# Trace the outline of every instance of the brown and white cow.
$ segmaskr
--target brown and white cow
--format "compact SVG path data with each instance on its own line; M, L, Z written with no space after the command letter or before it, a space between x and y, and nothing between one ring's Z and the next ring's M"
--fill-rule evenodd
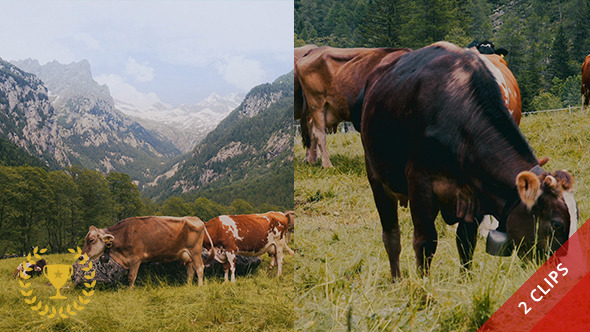
M282 270L284 251L294 253L287 245L288 235L293 216L292 212L269 212L261 214L237 215L223 215L212 219L204 224L212 239L215 249L215 259L224 264L225 280L228 281L228 271L231 271L231 281L235 283L235 267L236 255L249 256L259 256L268 253L271 258L271 270L276 263L278 272L277 277L282 274ZM210 249L210 245L205 242L203 247Z
M129 286L133 287L139 267L144 262L170 262L179 260L186 265L189 285L192 281L196 271L200 287L203 283L204 264L202 260L201 253L206 230L203 221L196 217L169 217L149 216L147 217L134 217L125 219L110 227L101 229L91 226L85 238L85 242L82 251L91 259L107 254L118 263L129 271L128 276Z
M512 116L517 125L520 125L522 107L520 90L516 79L508 67L507 63L502 56L495 54L480 54L480 56L493 75L500 88L502 97L508 111Z
M588 55L587 55L583 64L581 68L582 72L582 82L581 89L583 105L583 108L588 107L588 106L590 102L590 54Z
M323 167L333 167L326 148L326 129L332 129L343 121L353 121L357 127L360 119L360 114L357 120L350 111L365 85L367 76L383 62L392 61L396 58L410 51L409 49L386 48L342 48L322 47L312 50L296 62L295 67L296 76L303 92L303 102L301 114L302 137L304 145L307 149L305 161L315 163L320 153Z
M22 263L20 263L13 273L13 278L21 277L22 279L22 275L27 276L34 276L42 274L43 269L45 265L47 265L45 259L40 259L42 260L37 261L33 264L29 263L31 262L26 262L24 268ZM30 268L29 272L26 270Z
M397 211L398 201L409 201L414 230L413 246L418 267L427 273L437 246L438 235L434 222L439 210L448 225L457 224L457 246L463 267L469 268L477 238L477 221L487 214L499 219L498 232L505 235L505 242L498 241L502 246L522 244L523 250L536 244L539 251L556 251L568 238L572 226L570 207L564 196L573 181L571 174L561 171L550 174L541 168L529 145L508 113L496 81L478 54L449 43L440 42L404 55L396 62L372 74L368 79L362 109L361 133L365 154L367 173L383 228L382 235L394 280L400 276L399 257L401 249L399 221Z

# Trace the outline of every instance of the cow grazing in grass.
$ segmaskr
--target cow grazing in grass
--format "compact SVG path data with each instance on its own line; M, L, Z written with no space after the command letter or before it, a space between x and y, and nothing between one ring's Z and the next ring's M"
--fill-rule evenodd
M571 215L564 191L569 190L571 175L565 171L550 174L541 168L531 149L508 113L496 80L478 54L443 41L404 55L387 67L373 73L368 79L362 107L361 135L364 148L367 173L383 228L382 234L394 280L400 276L399 257L401 249L400 232L397 210L398 201L409 202L414 226L413 246L418 267L426 274L437 246L437 233L434 221L440 210L445 223L457 224L457 245L463 267L469 268L477 238L477 221L487 214L492 215L499 220L498 232L506 235L505 245L522 244L523 251L538 240L537 249L555 251L569 238Z
M91 226L86 236L82 252L88 255L90 259L106 254L129 271L128 276L129 286L133 287L139 267L142 262L170 262L179 260L186 265L188 276L188 283L191 283L195 272L197 273L199 286L203 285L203 276L204 264L201 257L203 242L206 232L203 221L196 217L134 217L125 219L110 227L101 229Z
M590 54L586 56L586 57L581 69L582 69L582 82L581 89L583 104L583 108L588 107L588 106L590 102Z
M409 49L379 48L372 49L360 48L345 49L328 47L321 47L310 51L295 64L295 70L303 95L303 101L301 115L302 138L304 145L307 149L305 161L315 163L320 153L323 167L333 167L326 149L326 129L333 130L341 121L353 121L357 127L360 120L360 114L356 117L350 111L351 107L356 101L360 92L364 86L368 75L383 62L388 62L410 51Z
M231 271L231 281L235 283L235 267L236 255L249 256L258 256L268 253L271 258L271 269L277 264L277 278L282 274L282 270L284 251L293 253L287 244L289 229L293 222L293 212L269 212L262 214L236 215L222 215L208 221L205 226L212 239L213 245L215 247L214 254L216 260L224 264L225 280L228 281L228 271ZM205 242L203 247L210 249L210 245Z

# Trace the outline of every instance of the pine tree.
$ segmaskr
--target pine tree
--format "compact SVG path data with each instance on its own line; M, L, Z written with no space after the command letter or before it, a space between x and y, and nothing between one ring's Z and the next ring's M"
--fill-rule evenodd
M551 78L557 77L564 80L573 74L569 66L569 49L568 40L564 32L563 26L560 25L552 45L551 51L549 59L549 65L548 70Z

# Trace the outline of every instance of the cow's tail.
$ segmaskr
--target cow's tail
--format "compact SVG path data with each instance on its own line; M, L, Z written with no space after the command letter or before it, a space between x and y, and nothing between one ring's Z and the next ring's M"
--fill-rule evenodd
M204 260L204 265L208 265L214 259L215 255L215 247L213 242L208 232L206 227L204 227L205 233L211 245L211 249L209 254L205 261Z

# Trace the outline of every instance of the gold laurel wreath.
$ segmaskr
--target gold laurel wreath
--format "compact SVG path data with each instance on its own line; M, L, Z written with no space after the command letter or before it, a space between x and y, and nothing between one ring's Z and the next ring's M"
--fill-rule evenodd
M32 271L32 267L27 267L25 263L35 264L36 262L32 260L31 253L28 253L26 259L22 264L24 270L20 272L20 276L19 283L22 289L20 291L24 298L25 303L29 305L32 310L37 311L39 315L43 316L47 315L47 318L51 319L58 315L62 318L67 318L70 316L74 316L78 313L76 312L84 309L86 304L90 303L90 299L94 294L94 288L96 284L96 280L91 283L83 283L88 289L88 291L83 290L84 297L79 295L78 301L74 300L71 306L69 303L66 307L60 305L58 310L56 306L50 306L46 303L42 311L43 304L40 300L34 305L37 299L32 290L27 291L27 288L31 286L31 283L24 283L23 280L25 281L31 277L30 275L25 275L24 271ZM93 270L90 275L86 275L83 277L89 280L95 278L95 271L91 260L90 262L87 254L84 254L82 260L78 261L78 264L83 265L89 261L88 267L81 269L86 272ZM46 253L47 249L40 249L36 246L33 250L33 256L38 260L42 259L40 254ZM75 254L75 258L78 259L82 253L80 247L77 247L77 250L72 249L68 249L69 252ZM26 298L32 296L30 299Z

